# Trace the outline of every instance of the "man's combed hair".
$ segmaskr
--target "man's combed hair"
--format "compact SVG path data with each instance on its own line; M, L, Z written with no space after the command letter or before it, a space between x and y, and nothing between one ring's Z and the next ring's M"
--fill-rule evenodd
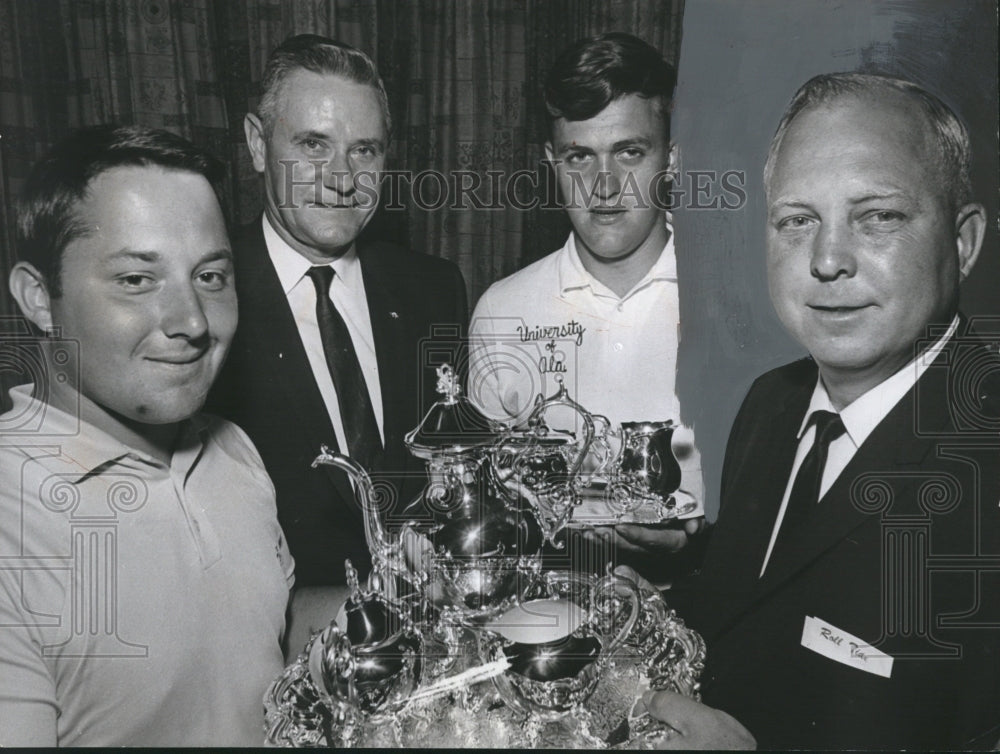
M210 154L173 133L141 126L122 126L110 124L83 128L75 131L56 144L32 169L16 202L17 252L20 260L32 264L44 278L50 294L55 298L61 295L60 273L62 256L67 245L87 232L77 217L77 205L85 199L91 182L102 173L117 167L138 166L155 166L199 174L214 184L224 175L224 165Z
M777 156L788 129L796 117L806 110L829 104L844 96L875 97L895 92L907 95L926 117L935 145L944 184L955 209L971 201L972 189L970 177L971 153L969 134L964 124L953 111L936 96L910 81L883 75L851 73L833 73L816 76L808 81L795 93L782 118L771 142L764 170L764 188L769 191Z
M372 86L376 90L383 116L387 133L391 135L391 119L386 91L382 80L369 56L360 50L329 38L313 34L301 34L290 37L273 51L265 66L262 82L262 94L257 113L264 127L265 135L270 136L278 117L280 90L287 77L296 70L306 70L323 75L336 75L359 84Z
M669 114L676 82L676 71L655 48L638 38L621 32L612 32L579 41L561 54L557 59L545 82L544 93L545 105L551 122L559 118L574 121L586 120L595 116L620 97L632 94L645 98L659 97L662 116L669 132Z

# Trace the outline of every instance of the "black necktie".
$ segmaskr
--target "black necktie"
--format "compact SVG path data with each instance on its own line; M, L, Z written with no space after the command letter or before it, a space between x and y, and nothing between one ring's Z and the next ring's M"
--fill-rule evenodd
M816 508L824 469L826 463L829 445L846 431L840 416L832 412L819 410L810 415L809 423L815 425L816 431L813 445L805 456L795 478L774 550L784 541L793 536L798 528Z
M316 313L325 356L336 391L350 456L369 471L381 450L381 442L378 427L362 370L345 321L333 305L329 296L330 285L335 273L330 266L313 266L307 273L315 285L317 297Z

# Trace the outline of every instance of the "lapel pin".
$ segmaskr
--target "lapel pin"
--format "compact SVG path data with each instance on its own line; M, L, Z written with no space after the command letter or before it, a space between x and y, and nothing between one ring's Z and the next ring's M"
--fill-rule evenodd
M399 317L398 313L394 311L390 311L389 313L391 318L394 319L398 319Z

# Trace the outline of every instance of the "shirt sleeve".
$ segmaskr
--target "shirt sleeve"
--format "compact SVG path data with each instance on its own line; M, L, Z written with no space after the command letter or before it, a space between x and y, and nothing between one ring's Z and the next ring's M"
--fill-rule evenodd
M275 519L278 541L276 546L279 561L287 584L290 591L293 587L295 582L295 576L294 572L295 566L294 560L289 550L282 530Z
M0 568L0 746L55 746L57 742L56 720L58 711L54 681L42 657L39 637L33 635L32 627L33 623L23 607L21 570Z
M231 440L227 445L234 445L240 449L240 460L247 470L267 491L267 498L269 502L269 514L271 521L276 553L289 590L293 587L295 580L294 571L295 563L287 545L286 539L277 519L276 496L274 485L267 472L264 463L252 441L241 428L231 422L222 420L229 430L228 434Z
M503 392L509 388L502 379L505 373L502 350L502 335L496 330L496 321L489 304L490 294L488 290L479 300L473 314L469 333L470 363L466 395L490 418L507 423L517 418L521 408L520 402L516 396L505 396Z

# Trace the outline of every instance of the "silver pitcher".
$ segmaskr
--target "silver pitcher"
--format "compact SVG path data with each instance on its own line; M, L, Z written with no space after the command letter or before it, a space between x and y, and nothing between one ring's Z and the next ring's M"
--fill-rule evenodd
M367 588L361 589L356 572L348 559L345 564L350 595L344 605L340 624L335 619L321 632L313 637L307 649L309 677L335 719L344 745L351 745L358 726L373 723L393 723L396 714L420 681L424 659L423 637L408 614L389 599L377 573L371 573Z
M695 502L679 505L675 493L681 485L681 470L671 446L676 426L671 420L660 421L624 422L615 430L604 416L594 416L601 430L594 444L598 461L596 469L589 474L587 481L605 480L607 484L605 499L611 509L619 516L630 514L642 507L654 507L658 521L673 518L689 512L697 506ZM611 450L617 444L617 452Z

